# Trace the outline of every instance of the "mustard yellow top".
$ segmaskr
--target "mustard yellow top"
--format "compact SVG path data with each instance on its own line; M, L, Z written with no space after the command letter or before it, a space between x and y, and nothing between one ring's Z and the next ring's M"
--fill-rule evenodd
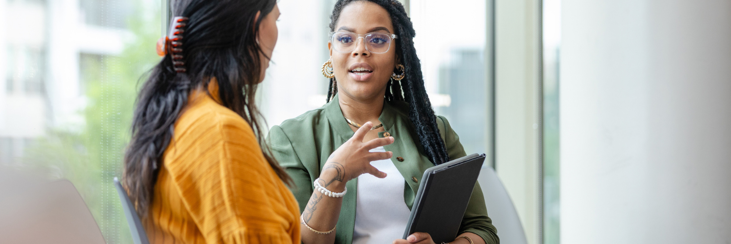
M150 243L184 243L188 244L203 243L300 243L299 207L293 195L266 161L251 127L243 118L220 104L216 82L210 82L209 89L210 95L200 90L192 92L185 110L174 126L174 137L163 156L163 161L154 190L154 195L148 215L143 221Z

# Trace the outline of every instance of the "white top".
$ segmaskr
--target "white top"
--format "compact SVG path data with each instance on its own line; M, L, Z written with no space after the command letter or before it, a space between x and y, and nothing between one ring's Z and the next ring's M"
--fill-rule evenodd
M404 194L405 180L394 164L390 159L370 162L373 166L387 174L387 178L381 179L369 174L359 175L357 183L357 196L356 215L353 240L353 244L378 243L392 243L394 240L403 238L403 234L410 215L410 209L405 205ZM371 150L371 152L386 152L382 146Z

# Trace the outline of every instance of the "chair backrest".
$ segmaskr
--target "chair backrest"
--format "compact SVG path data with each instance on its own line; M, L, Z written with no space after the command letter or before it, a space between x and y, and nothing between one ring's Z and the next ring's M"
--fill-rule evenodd
M498 231L498 235L500 239L501 243L522 244L527 244L527 239L522 225L513 203L505 188L492 167L483 167L479 176L478 180L484 196L489 215Z
M132 203L128 196L126 190L122 186L116 177L114 179L114 183L120 198L129 227L133 240L135 244L149 244L149 240L139 217Z

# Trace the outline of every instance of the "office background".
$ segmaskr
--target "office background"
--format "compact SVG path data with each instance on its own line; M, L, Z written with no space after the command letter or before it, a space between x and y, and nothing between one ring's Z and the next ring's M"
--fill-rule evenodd
M468 152L486 152L490 158L485 167L494 167L513 200L530 243L725 243L731 241L731 144L731 10L731 0L629 0L607 1L551 0L404 0L417 32L415 42L430 99L437 113L448 117ZM132 107L141 76L159 59L154 52L155 43L167 26L167 3L162 0L0 0L0 166L34 171L50 178L68 178L75 184L89 206L108 243L131 243L130 235L111 179L120 175L124 147L128 141ZM318 69L327 59L327 27L334 0L280 0L279 40L259 98L269 127L324 104L327 82Z

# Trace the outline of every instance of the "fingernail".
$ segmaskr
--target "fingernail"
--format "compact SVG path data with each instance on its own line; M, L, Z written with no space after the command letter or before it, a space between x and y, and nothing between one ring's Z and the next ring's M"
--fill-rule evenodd
M412 235L411 235L406 239L411 242L412 242L416 241L416 237Z
M389 152L389 157L392 157L393 155L393 153L391 152Z

